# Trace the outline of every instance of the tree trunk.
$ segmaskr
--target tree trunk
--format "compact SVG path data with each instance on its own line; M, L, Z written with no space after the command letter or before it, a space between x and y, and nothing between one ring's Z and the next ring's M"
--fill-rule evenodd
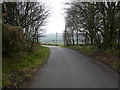
M77 44L76 42L77 46L79 41L78 38L79 38L78 35L78 31L77 29L76 38Z

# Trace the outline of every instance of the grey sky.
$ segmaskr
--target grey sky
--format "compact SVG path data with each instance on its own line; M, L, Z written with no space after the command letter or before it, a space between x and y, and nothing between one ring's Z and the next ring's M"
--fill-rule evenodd
M64 16L65 16L64 12L64 8L66 8L66 7L65 3L68 2L70 2L70 0L45 0L44 3L45 1L50 8L51 8L50 12L51 14L49 18L48 17L48 21L46 27L46 33L57 33L55 32L62 33L64 31L65 27L65 23Z

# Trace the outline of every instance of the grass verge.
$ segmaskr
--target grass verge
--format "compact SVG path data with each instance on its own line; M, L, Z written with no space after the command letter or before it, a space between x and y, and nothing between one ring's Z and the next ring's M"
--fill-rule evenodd
M60 46L60 47L64 45L60 45L56 44L58 45L54 44L47 44L43 43L42 45L53 46Z
M118 56L119 52L118 51L120 50L113 48L111 48L104 51L102 50L100 50L93 46L89 45L82 46L78 45L73 45L69 46L65 46L66 48L70 48L75 50L80 51L80 52L93 57L96 58L96 59L101 61L108 65L113 69L119 73L120 73L120 66L119 68L120 64L120 61L118 61L120 58Z
M39 47L35 47L32 52L28 54L23 52L24 53L20 53L18 56L18 54L11 58L3 58L3 68L2 79L3 83L2 81L3 88L19 88L26 87L23 84L24 82L29 80L42 64L48 59L50 52L49 53L49 48L45 47L41 47L37 46Z

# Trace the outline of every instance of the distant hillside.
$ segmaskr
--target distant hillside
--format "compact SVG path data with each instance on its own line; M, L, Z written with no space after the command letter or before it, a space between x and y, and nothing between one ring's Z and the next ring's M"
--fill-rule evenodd
M49 33L51 34L46 34L46 36L41 38L40 42L42 43L51 44L56 44L56 33ZM58 33L57 36L57 44L59 45L63 45L64 43L63 38L63 34L62 33ZM79 44L84 44L84 37L80 36L79 37ZM75 42L76 44L76 39Z
M49 33L51 34L46 34L46 36L41 38L41 41L40 39L41 43L53 44L56 44L56 33ZM57 36L57 44L62 45L63 43L63 34L62 33L58 33Z

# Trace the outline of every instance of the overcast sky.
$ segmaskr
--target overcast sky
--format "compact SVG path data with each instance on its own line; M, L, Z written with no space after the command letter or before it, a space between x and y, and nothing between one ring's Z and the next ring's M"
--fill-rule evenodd
M66 8L65 2L66 3L71 1L69 0L45 0L45 1L50 8L51 8L50 12L50 16L49 16L46 28L46 33L57 33L55 32L59 33L63 33L63 32L65 28L65 23L64 16L65 16L64 12L64 8Z

